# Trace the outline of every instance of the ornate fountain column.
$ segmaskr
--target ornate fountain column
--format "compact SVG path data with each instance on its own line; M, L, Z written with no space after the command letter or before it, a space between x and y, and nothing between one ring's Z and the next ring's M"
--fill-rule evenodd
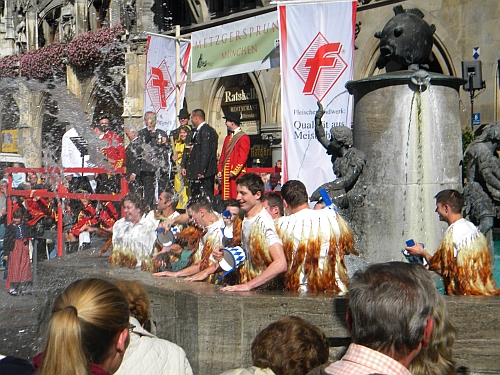
M437 249L447 225L439 222L435 209L434 197L439 191L449 188L461 190L461 132L458 87L465 82L461 79L421 70L417 71L407 70L376 76L361 80L348 82L347 87L350 93L354 95L354 121L353 130L354 146L366 153L367 161L360 184L364 200L363 205L354 209L352 226L357 236L357 248L367 262L380 262L405 259L401 253L406 241L411 238L423 243L432 252Z

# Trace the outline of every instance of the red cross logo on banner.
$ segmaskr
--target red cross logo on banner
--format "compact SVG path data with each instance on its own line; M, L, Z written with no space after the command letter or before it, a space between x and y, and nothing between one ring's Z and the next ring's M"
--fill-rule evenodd
M156 113L160 110L166 108L167 104L167 98L175 91L175 87L167 66L167 65L164 59L158 67L152 67L149 73L149 77L146 83L146 90L151 100L153 108Z
M335 84L347 68L347 63L341 58L340 54L343 46L339 43L329 43L325 37L319 32L314 39L305 50L293 68L304 83L303 93L306 95L314 95L318 101L322 101L323 99Z

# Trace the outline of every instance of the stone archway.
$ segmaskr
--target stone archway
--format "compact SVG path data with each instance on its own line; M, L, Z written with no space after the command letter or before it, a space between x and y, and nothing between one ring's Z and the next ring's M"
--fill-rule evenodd
M236 75L219 78L213 81L210 96L208 121L215 128L219 135L219 149L221 149L224 138L227 134L223 119L225 112L239 112L242 117L242 129L250 136L251 142L250 160L249 163L250 166L256 165L264 167L271 167L272 161L270 145L267 138L263 139L262 134L266 131L264 127L264 122L267 118L266 108L265 105L263 87L255 73L244 73Z

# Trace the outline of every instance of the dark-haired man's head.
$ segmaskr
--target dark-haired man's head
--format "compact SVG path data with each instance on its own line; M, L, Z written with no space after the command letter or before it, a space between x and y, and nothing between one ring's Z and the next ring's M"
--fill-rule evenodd
M436 210L435 210L439 217L440 221L444 221L450 225L456 221L462 218L462 210L465 200L463 195L456 190L448 189L440 192L435 196L436 200Z
M264 194L262 201L263 207L267 210L274 219L280 217L284 215L284 209L282 197L276 193L271 192Z
M281 193L282 198L285 202L285 206L288 212L290 212L303 205L308 203L308 196L307 191L305 185L301 181L295 180L289 180L282 186Z
M264 183L259 175L252 173L248 173L237 179L236 183L237 185L237 199L240 204L241 209L247 212L247 213L255 207L261 207L261 200L264 193Z

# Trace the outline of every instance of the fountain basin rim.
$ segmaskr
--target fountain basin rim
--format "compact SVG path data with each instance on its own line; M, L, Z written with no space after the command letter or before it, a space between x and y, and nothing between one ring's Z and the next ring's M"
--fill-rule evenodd
M420 75L429 80L430 86L445 86L453 88L458 91L461 85L466 84L466 80L461 78L423 70L404 70L377 75L357 80L348 81L345 85L351 95L355 95L360 97L369 92L378 89L389 86L406 85L412 84L411 78Z

